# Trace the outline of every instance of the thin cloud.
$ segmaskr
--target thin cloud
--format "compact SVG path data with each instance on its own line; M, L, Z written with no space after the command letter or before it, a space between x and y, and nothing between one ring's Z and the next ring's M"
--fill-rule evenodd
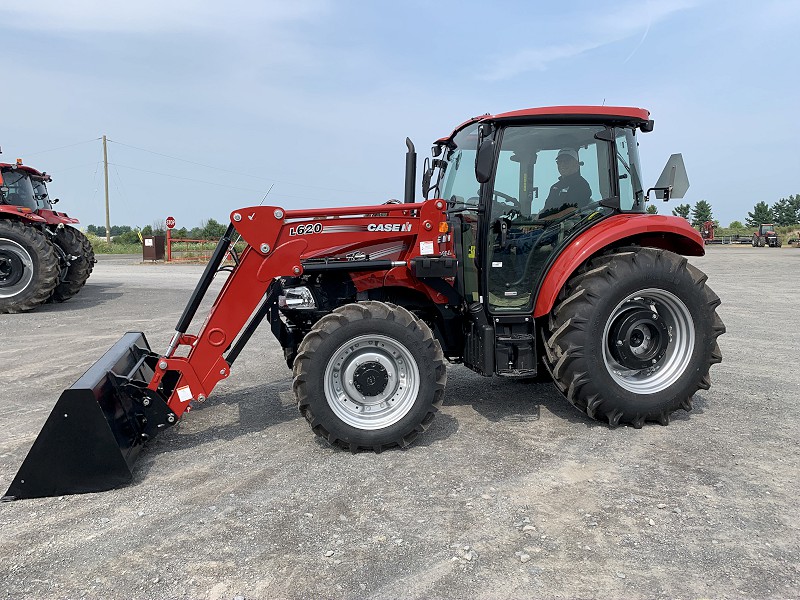
M481 79L489 81L496 81L509 79L529 71L543 71L549 68L552 63L573 58L611 43L620 41L642 31L645 37L651 26L675 13L693 7L697 3L686 0L676 0L672 2L649 2L626 5L611 14L585 14L580 22L571 21L569 29L575 37L584 40L579 43L552 44L533 48L524 48L515 53L499 58L486 71Z

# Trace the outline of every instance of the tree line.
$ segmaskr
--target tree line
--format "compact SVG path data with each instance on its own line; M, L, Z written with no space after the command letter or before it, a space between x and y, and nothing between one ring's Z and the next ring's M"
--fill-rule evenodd
M144 237L151 236L166 236L166 225L164 221L156 221L151 225L147 225L141 228L124 225L112 225L109 230L113 243L126 244L132 244L139 243L139 235ZM172 229L170 234L173 239L192 239L217 240L223 236L227 228L225 224L220 223L214 219L209 219L201 222L201 226L188 229L184 227ZM102 238L106 238L106 226L89 224L86 233Z
M800 193L779 200L771 206L763 201L758 202L748 214L744 224L737 220L730 223L729 229L757 228L761 223L770 223L780 226L791 226L800 223ZM151 225L147 225L140 229L125 225L112 225L109 232L115 243L132 244L139 242L139 236L166 235L166 225L164 221L156 221ZM228 225L220 223L213 218L201 222L201 226L188 229L184 227L173 229L170 235L176 239L195 239L216 240L224 235ZM711 204L705 200L698 200L693 207L687 203L678 205L672 210L672 214L686 219L697 229L708 221L712 221L716 227L720 227L719 221L714 218ZM89 224L86 233L102 238L106 236L106 226ZM656 204L649 204L646 210L653 215L659 212Z
M771 206L763 201L758 202L748 213L744 224L737 220L730 223L729 228L734 229L756 228L763 223L771 223L778 226L791 226L800 223L800 193L779 200ZM713 210L711 204L705 200L698 200L692 208L689 203L677 205L672 211L673 215L682 217L690 221L693 227L699 227L707 221L712 221L719 228L719 223L713 216ZM652 205L648 208L648 212L658 212L649 210L656 205Z

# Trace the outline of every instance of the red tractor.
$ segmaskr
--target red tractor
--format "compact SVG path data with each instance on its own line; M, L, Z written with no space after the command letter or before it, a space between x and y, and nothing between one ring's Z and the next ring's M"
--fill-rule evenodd
M703 240L684 218L647 214L644 207L651 191L658 197L682 196L688 184L680 155L673 155L655 188L642 186L637 137L653 128L648 111L636 108L578 106L531 109L473 118L436 142L422 179L425 202L414 203L415 155L409 141L405 202L344 208L287 210L273 205L236 209L163 354L152 352L142 332L128 332L61 397L6 494L8 499L105 490L131 481L133 462L147 440L175 424L194 404L206 401L217 383L229 377L237 357L260 323L266 318L292 370L298 408L317 436L351 451L406 447L426 430L444 401L448 361L462 364L484 376L552 379L568 401L590 418L639 428L650 420L666 425L675 409L690 409L695 391L710 388L709 368L722 359L716 338L726 330L716 311L720 301L706 284L707 277L681 255L703 255ZM189 327L216 273L228 276L201 328L190 335ZM220 265L238 235L247 243L231 268Z
M52 208L58 199L50 200L46 184L52 180L47 174L25 165L18 159L15 164L0 163L0 314L27 311L47 301L63 302L78 293L92 271L95 261L93 250L86 236L73 226L80 221Z
M781 247L781 240L776 232L773 224L760 224L758 231L753 233L752 244L753 247Z

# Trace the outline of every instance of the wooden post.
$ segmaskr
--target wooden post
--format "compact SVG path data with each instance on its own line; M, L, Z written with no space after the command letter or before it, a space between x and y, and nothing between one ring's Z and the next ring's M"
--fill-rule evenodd
M110 222L109 199L108 167L107 152L107 140L106 135L102 135L103 149L104 165L105 187L105 199L106 221L106 240L109 244L111 240L110 231Z

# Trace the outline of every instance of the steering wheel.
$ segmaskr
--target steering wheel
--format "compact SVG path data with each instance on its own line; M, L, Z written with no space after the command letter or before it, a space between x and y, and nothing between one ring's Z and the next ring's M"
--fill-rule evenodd
M509 195L499 191L493 190L493 195L507 201L509 203L513 206L519 208L520 205L519 200Z

